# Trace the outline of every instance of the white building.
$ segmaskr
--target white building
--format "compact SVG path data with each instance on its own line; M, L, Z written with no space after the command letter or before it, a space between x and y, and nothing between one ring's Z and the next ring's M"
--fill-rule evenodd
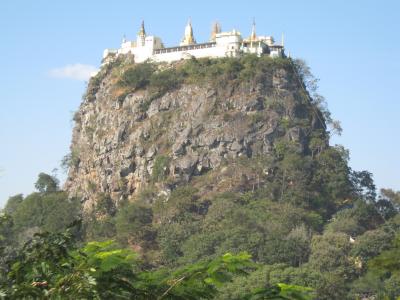
M236 57L245 53L253 53L259 56L264 55L268 55L272 57L281 57L285 56L283 42L279 45L275 44L274 40L272 36L257 36L254 22L250 37L243 39L241 33L235 30L228 32L222 32L218 23L215 23L211 34L210 42L196 43L193 33L193 30L190 19L186 26L184 36L179 46L171 47L165 47L159 37L153 36L147 36L144 26L144 22L142 22L136 41L128 41L124 38L120 49L105 49L103 55L103 62L107 63L119 55L124 54L133 54L135 63L140 63L149 60L160 62L171 62L194 57L199 58L208 57L212 58L223 57Z

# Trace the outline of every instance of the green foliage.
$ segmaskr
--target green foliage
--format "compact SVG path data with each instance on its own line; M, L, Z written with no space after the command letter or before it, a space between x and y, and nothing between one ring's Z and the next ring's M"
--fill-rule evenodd
M83 98L87 99L89 102L93 102L96 98L96 95L100 88L103 77L100 73L95 76L91 78L88 84L86 92Z
M224 300L236 300L241 299L249 294L253 291L269 285L269 279L270 273L274 266L268 265L260 265L254 270L250 270L248 276L234 276L232 281L221 287L219 287L220 294L219 299Z
M157 182L165 180L168 174L168 168L170 160L169 156L159 155L155 158L151 177L154 182Z
M228 159L226 165L199 176L187 184L167 180L170 160L166 154L155 157L150 185L138 195L134 202L118 203L118 210L110 195L100 194L91 213L86 215L83 230L62 233L67 224L80 216L79 199L68 199L67 194L59 190L57 181L49 175L41 174L36 185L39 191L26 197L18 196L10 198L0 218L0 289L7 298L88 299L307 299L314 296L318 299L394 299L399 296L399 242L394 238L400 235L399 192L383 189L378 199L372 176L368 171L356 172L348 167L349 153L340 146L329 146L328 133L322 129L325 121L334 122L323 104L316 108L312 106L324 100L316 93L316 82L306 66L293 65L291 60L246 55L240 58L186 60L167 67L147 62L113 70L114 75L123 70L119 79L118 101L122 101L126 94L138 89L147 89L147 98L139 107L145 113L153 101L183 84L207 85L215 88L218 95L237 85L253 87L273 75L277 68L283 68L292 81L296 82L293 66L308 89L296 95L299 114L314 111L310 119L286 115L286 104L276 95L269 95L264 105L284 116L278 123L271 152L259 157ZM102 79L111 69L105 69L90 82L88 101L94 100ZM65 165L79 167L79 156L77 150L65 158ZM301 128L299 135L306 143L298 143L292 136L293 125ZM262 125L263 115L249 115L249 121ZM73 241L73 233L86 237L81 246ZM172 188L171 194L159 195L160 186ZM223 118L227 121L236 116L225 111ZM128 247L140 250L138 254L121 247ZM17 245L29 240L21 250ZM251 264L249 254L259 265ZM301 287L312 287L313 291Z
M55 232L62 230L79 216L80 208L80 204L78 200L73 198L69 200L67 193L63 192L54 192L50 193L48 192L43 194L38 193L34 193L26 197L13 213L12 216L16 232L21 232L34 229Z
M400 192L398 191L394 191L391 189L381 189L380 191L383 199L384 198L385 198L392 203L394 207L398 210L400 209Z
M96 100L96 95L100 88L103 81L110 73L116 69L118 69L121 64L123 64L123 59L124 58L120 57L115 60L109 63L104 65L95 76L91 77L88 83L87 90L86 88L86 92L83 96L83 100L84 99L87 101L92 102ZM79 116L75 115L74 118L75 121L79 122Z
M327 231L334 232L341 232L346 233L353 236L359 235L365 232L366 230L375 228L383 222L383 221L376 208L373 204L369 204L362 201L356 201L354 206L350 208L344 209L335 214L332 221L327 226Z
M347 164L347 158L341 148L333 147L325 149L312 159L307 168L303 170L303 185L300 187L300 191L303 191L303 197L309 198L308 202L310 207L317 210L327 220L334 213L345 204L350 206L354 200L352 183L349 177L351 171ZM304 177L308 180L304 181ZM294 183L297 182L295 178ZM302 201L307 200L303 198Z
M379 211L382 217L386 220L396 216L397 213L400 212L400 192L397 192L390 189L381 189L380 191L380 195L377 202L377 208Z
M59 191L57 179L47 174L41 173L36 184L39 193L33 193L25 197L21 195L10 197L4 209L4 215L1 215L0 230L0 247L3 247L3 257L12 256L16 248L32 238L35 233L47 231L57 233L65 230L66 227L75 220L80 219L81 207L80 199L74 198L70 198L66 192ZM0 260L0 269L2 264Z
M63 233L52 234L48 233L36 234L31 241L25 244L15 259L9 261L10 271L7 276L7 280L0 282L0 287L3 297L14 299L141 299L213 299L219 293L217 288L230 281L233 275L246 275L248 269L254 267L247 252L234 255L228 253L209 262L199 263L179 269L171 273L167 270L147 271L142 271L136 254L131 250L118 248L113 241L95 242L87 243L84 247L79 249L75 243L71 231ZM301 288L282 284L272 288L274 296L282 296L278 299L306 299L300 297ZM264 289L262 295L269 295L269 289ZM253 295L258 297L262 292L258 291ZM255 299L276 299L271 297Z
M271 288L263 288L259 289L251 295L244 299L254 300L277 299L287 300L290 299L303 300L312 299L311 293L312 289L294 285L289 285L281 283Z
M114 203L109 194L103 193L102 193L97 196L96 205L94 212L95 214L102 215L107 215L114 216L116 212L116 208Z
M277 264L273 265L259 265L256 270L250 272L248 276L235 276L231 282L220 288L220 295L218 299L225 300L254 299L314 299L315 292L310 288L305 288L303 284L307 281L307 285L310 285L310 280L307 279L312 277L311 271L299 268L288 268L283 264ZM299 287L299 283L285 284L279 282L287 282L289 281L294 282L298 281L304 283ZM291 294L286 294L286 291Z
M168 261L176 263L177 255L181 263L191 263L207 257L211 258L229 251L235 253L246 251L250 252L257 261L266 262L273 262L284 261L294 265L297 265L307 260L310 241L310 237L306 228L298 225L302 224L302 219L307 219L307 212L287 204L282 205L261 199L255 199L248 196L242 197L232 194L226 194L214 199L210 207L205 204L194 200L193 196L185 197L179 197L179 201L171 196L167 208L162 210L165 220L160 227L158 240L161 247L164 251L164 258ZM169 210L169 205L173 206L174 210Z
M11 216L7 214L0 214L0 248L6 247L11 241L12 243L12 237L13 221Z
M66 172L67 172L69 168L73 167L77 168L78 167L80 162L79 151L76 149L72 149L72 151L68 154L65 155L61 161L61 168Z
M132 264L135 254L130 250L116 249L112 242L96 243L90 243L77 252L71 233L51 234L47 233L35 235L32 241L28 242L21 251L17 259L11 262L11 271L8 275L8 281L13 284L12 288L4 289L10 298L41 298L58 299L75 297L81 299L102 299L108 297L120 299L126 294L134 290L126 281L126 276L134 277Z
M225 88L227 81L232 81L244 83L262 79L265 74L270 74L274 68L290 68L290 61L282 58L271 58L266 56L258 57L255 55L246 55L239 58L229 58L211 59L207 58L201 59L190 59L178 64L172 65L167 68L162 69L155 64L148 62L133 65L124 72L119 79L119 85L130 90L134 90L148 87L150 92L153 96L148 99L142 107L142 111L145 111L153 99L161 96L167 92L176 89L183 83L190 84L210 84L217 88Z
M90 213L86 215L84 226L84 232L87 240L91 241L98 240L103 240L107 239L114 238L116 234L115 221L114 217L116 213L116 208L115 204L111 198L109 194L103 193L97 195L96 205Z
M369 263L369 269L374 272L379 273L384 273L389 272L392 274L400 274L400 233L394 240L391 248L382 252L380 255L372 259Z
M356 192L358 196L366 201L370 202L375 201L376 197L376 188L372 178L373 176L370 172L366 171L353 171L351 174L351 179Z
M208 262L194 264L177 270L170 275L167 270L160 270L146 276L146 280L150 281L151 288L155 293L160 294L159 299L213 299L218 293L218 287L231 280L233 274L246 274L246 269L252 266L249 255L245 253L234 255L228 253L224 255Z
M365 262L374 257L380 254L383 250L387 250L391 246L394 236L393 232L389 232L384 230L383 228L367 231L356 239L356 241L351 252L353 257L357 257L361 259L364 269L366 266Z
M181 69L185 79L185 82L198 84L205 83L210 83L216 87L224 87L227 81L234 81L244 83L261 78L273 70L274 67L289 67L289 61L284 59L274 59L265 56L259 57L255 55L246 55L240 58L204 59L192 59L185 62Z
M139 89L146 87L150 82L150 78L154 71L154 65L150 63L146 62L141 64L136 64L132 67L127 70L122 74L120 79L119 84L124 87L128 87L134 89L134 90Z
M24 198L22 194L18 194L20 195L16 195L9 198L3 210L5 214L13 214L17 209L22 202L23 202Z
M309 149L310 147L312 157L319 154L325 149L326 149L327 144L326 139L323 132L319 131L312 133L312 135L309 144Z
M183 81L182 74L177 71L177 70L173 68L168 69L156 72L151 75L149 83L150 87L158 93L163 94L168 91L178 88Z
M40 173L38 177L38 179L35 184L35 188L41 193L46 193L55 192L59 190L59 183L58 179L53 176L44 173Z
M380 252L380 254L371 258L368 262L368 269L364 276L358 279L353 285L351 293L355 297L374 297L378 299L397 299L400 295L400 288L399 290L400 282L400 234L397 235L390 246L384 245L383 246L377 245L378 249L373 249L375 253L371 253L372 255ZM380 251L385 248L387 250Z
M322 272L329 272L338 271L342 274L346 274L349 275L353 272L353 268L350 261L348 259L348 255L351 249L351 244L347 235L340 233L325 233L324 235L318 236L314 236L312 242L312 247L311 252L310 259L309 263L313 268Z
M313 110L315 115L322 127L326 128L325 122L329 125L332 132L341 135L342 129L339 121L332 119L331 113L329 111L324 97L318 93L318 83L319 79L315 78L311 72L310 67L306 63L306 62L300 59L296 59L294 60L290 60L292 68L294 75L293 81L298 83L303 89L305 96L303 96L315 106Z
M115 220L113 217L107 216L98 217L98 216L92 214L87 217L84 223L84 230L83 232L85 236L85 240L90 241L103 241L111 238L115 238L116 235Z
M154 240L155 236L155 231L152 226L153 217L153 213L151 208L135 203L128 203L120 208L116 216L116 231L118 240L123 244L133 244L150 243Z

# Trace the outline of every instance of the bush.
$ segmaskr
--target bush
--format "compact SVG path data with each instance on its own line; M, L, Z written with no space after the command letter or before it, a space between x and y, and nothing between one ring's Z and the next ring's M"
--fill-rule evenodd
M158 155L155 159L151 177L154 182L157 182L165 180L165 179L168 174L168 169L169 161L170 161L169 157L162 155Z
M157 93L161 93L162 94L166 92L174 89L178 87L183 81L182 74L180 73L175 69L169 69L155 73L154 72L150 78L150 88L154 89Z
M78 167L80 162L79 151L75 149L73 149L69 154L65 155L61 161L61 168L66 172L67 172L69 168L73 167L77 168Z
M123 244L142 244L143 242L148 246L149 242L151 244L155 238L154 233L155 232L152 227L153 213L151 208L140 204L134 203L129 203L121 207L116 216L116 225L117 237L119 241Z
M142 64L137 64L123 73L120 79L119 84L123 87L128 87L134 89L132 90L140 89L145 87L149 84L151 76L155 69L153 64L149 63L140 63Z

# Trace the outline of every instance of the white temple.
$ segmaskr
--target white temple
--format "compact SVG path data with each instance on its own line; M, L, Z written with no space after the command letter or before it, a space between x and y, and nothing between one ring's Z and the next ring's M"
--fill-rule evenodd
M130 54L134 56L135 63L140 63L149 60L157 62L171 62L194 57L199 58L208 57L212 58L223 57L235 57L247 53L257 54L258 56L265 55L273 57L284 57L284 52L283 37L281 45L275 44L274 40L272 36L257 36L254 21L251 34L248 38L243 38L240 32L234 29L229 32L221 32L221 28L219 24L215 23L212 30L210 41L203 43L196 43L190 19L186 26L184 36L179 46L169 47L165 47L159 37L147 35L144 26L144 22L142 22L141 27L137 35L136 41L128 41L124 38L120 49L105 49L103 55L103 63L108 63L121 54Z

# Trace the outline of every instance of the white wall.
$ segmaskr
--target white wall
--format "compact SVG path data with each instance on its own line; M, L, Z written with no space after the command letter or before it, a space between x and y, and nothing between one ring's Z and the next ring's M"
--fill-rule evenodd
M153 55L153 60L159 62L163 61L166 62L170 62L179 60L183 59L187 59L193 56L197 58L212 57L222 57L226 56L226 48L222 47L218 47L214 46L209 48L195 49L183 51L179 51L166 53L161 53Z

